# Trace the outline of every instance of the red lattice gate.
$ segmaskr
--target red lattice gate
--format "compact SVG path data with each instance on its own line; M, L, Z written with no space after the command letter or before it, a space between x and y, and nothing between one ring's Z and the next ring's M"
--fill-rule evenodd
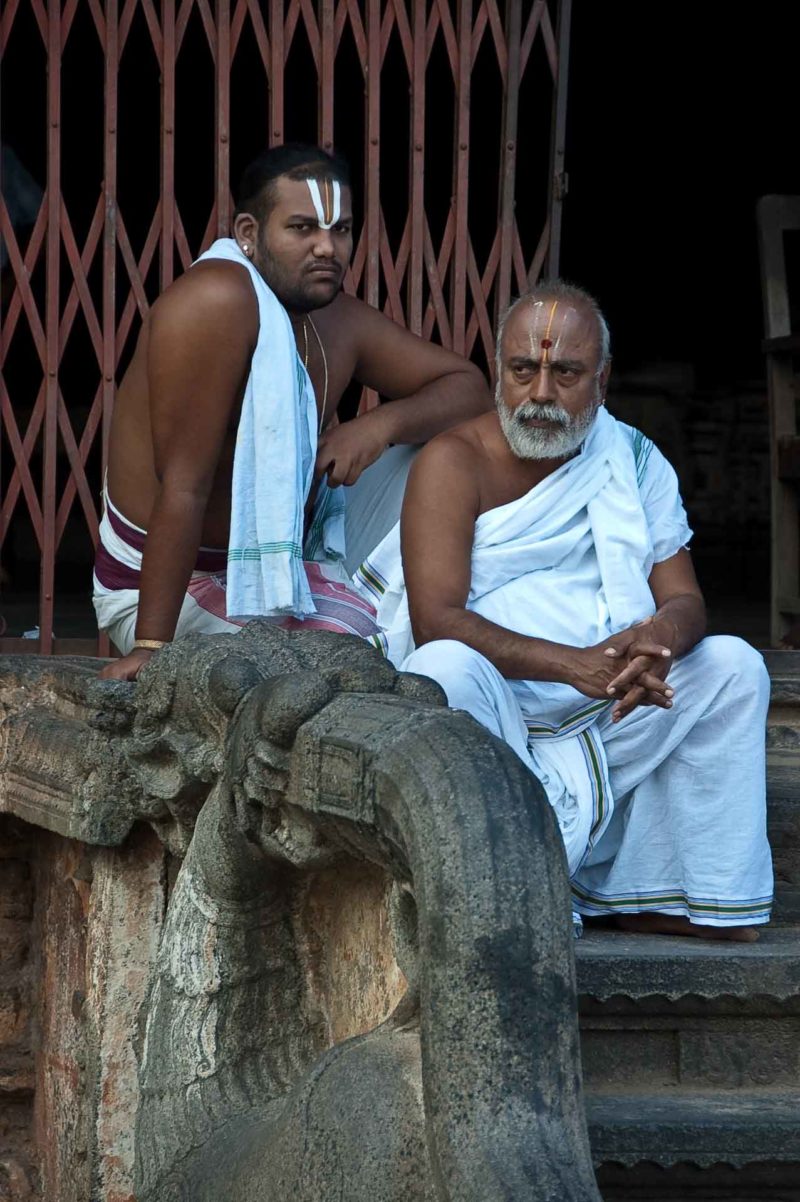
M95 650L89 595L98 498L114 391L148 304L216 236L230 232L231 180L265 144L297 138L336 146L350 157L363 218L346 287L414 329L490 365L496 312L528 281L558 268L570 0L429 0L105 0L6 0L0 21L2 68L2 331L0 335L0 561L5 579L0 607L9 624L2 650ZM40 633L23 643L16 638L28 624Z

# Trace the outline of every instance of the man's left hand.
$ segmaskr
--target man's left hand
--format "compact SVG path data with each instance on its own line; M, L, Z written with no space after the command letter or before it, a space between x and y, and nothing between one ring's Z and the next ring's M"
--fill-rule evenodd
M608 685L608 695L618 699L612 711L612 721L616 723L629 714L638 706L658 704L663 708L671 708L674 691L663 687L673 661L670 647L666 644L672 641L667 631L659 628L656 632L654 618L649 618L622 634L621 647L608 649L605 654L624 657L625 667Z
M371 413L336 426L323 434L319 441L315 472L318 478L327 474L329 488L355 484L364 470L377 460L388 445L386 434L377 421L371 420Z

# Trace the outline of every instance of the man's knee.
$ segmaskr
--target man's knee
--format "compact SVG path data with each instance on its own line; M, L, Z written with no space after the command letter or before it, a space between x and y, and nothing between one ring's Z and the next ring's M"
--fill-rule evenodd
M444 639L431 641L416 649L403 664L403 670L430 677L438 682L447 693L449 704L459 706L456 700L469 685L487 674L496 674L496 668L478 652L465 644L455 640Z
M702 657L704 670L720 681L729 681L741 688L763 692L768 696L770 684L768 672L762 655L743 639L727 635L708 636L699 644L697 649Z

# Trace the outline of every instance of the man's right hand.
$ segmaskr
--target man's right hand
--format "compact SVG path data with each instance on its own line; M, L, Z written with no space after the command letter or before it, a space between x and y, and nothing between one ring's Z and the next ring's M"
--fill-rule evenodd
M588 697L616 701L614 720L618 721L639 704L655 705L671 709L673 692L664 679L671 663L671 652L669 648L641 638L641 632L634 628L612 637L595 646L571 649L565 666L564 681Z
M108 679L128 681L132 681L136 679L142 667L149 662L155 652L145 648L137 648L125 656L110 663L98 674L101 679Z

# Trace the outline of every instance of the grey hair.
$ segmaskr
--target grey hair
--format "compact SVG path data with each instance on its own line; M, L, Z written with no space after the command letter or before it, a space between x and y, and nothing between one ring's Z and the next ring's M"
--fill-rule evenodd
M499 379L501 364L501 350L504 331L507 321L516 310L524 304L548 300L570 302L589 311L596 323L600 345L600 370L607 365L611 357L610 334L607 322L596 299L584 289L560 279L542 281L524 293L502 314L498 324L496 347L496 372Z

